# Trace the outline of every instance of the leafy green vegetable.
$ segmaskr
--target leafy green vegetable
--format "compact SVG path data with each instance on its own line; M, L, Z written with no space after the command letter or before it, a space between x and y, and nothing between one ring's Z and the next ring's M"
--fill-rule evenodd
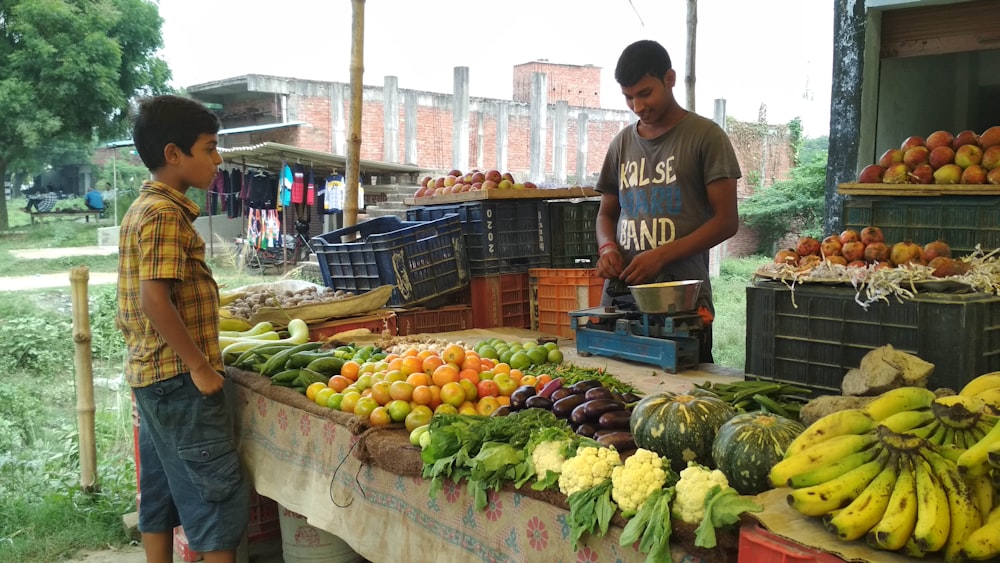
M606 534L610 521L615 513L616 507L611 498L612 483L609 478L601 483L589 489L571 494L567 499L570 509L568 521L574 551L578 549L578 542L584 533L593 533L596 529L600 529L600 536Z
M716 528L736 523L743 512L759 512L763 510L762 506L754 502L747 497L740 496L738 492L731 487L722 487L717 485L711 488L705 498L705 509L704 516L696 531L695 546L705 548L713 548L717 546Z
M672 561L669 544L671 534L670 505L675 493L673 486L657 490L648 497L634 516L627 523L620 537L620 546L628 546L639 540L639 551L647 555L646 563L661 563L665 561Z
M545 364L530 366L522 370L525 374L532 375L548 374L554 378L562 378L564 387L582 380L599 380L603 386L622 393L628 392L642 394L639 390L631 385L606 372L603 368L588 368L576 366L568 363L561 364Z

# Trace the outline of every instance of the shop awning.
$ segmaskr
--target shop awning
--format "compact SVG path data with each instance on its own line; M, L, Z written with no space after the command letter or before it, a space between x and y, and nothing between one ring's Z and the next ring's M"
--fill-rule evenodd
M231 164L237 163L277 171L283 163L293 164L297 163L310 165L314 168L334 172L344 173L347 159L346 155L340 155L296 147L279 143L267 142L243 147L220 147L219 152L226 161ZM360 172L367 175L392 174L419 174L425 170L416 166L361 159L359 164Z

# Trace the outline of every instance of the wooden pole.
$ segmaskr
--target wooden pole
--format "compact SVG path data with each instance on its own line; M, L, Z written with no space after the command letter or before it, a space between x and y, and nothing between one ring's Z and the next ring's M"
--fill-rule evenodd
M358 205L358 188L360 176L359 170L363 100L363 78L364 14L365 0L352 0L352 42L350 74L349 131L348 139L345 186L344 227L357 225Z
M687 54L685 84L686 88L687 106L688 111L695 112L695 90L696 74L695 70L696 56L697 5L697 0L688 0L687 5Z
M92 365L91 330L89 319L88 291L89 269L85 266L73 267L70 273L73 334L75 353L77 410L81 470L80 477L80 487L86 492L92 492L97 489L95 422L95 414L96 410L94 396Z

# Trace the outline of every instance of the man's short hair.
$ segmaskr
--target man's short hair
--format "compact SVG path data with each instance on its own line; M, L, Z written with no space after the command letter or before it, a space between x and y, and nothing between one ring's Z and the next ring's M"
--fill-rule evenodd
M656 41L648 40L641 40L631 44L624 49L617 62L614 75L617 82L623 87L629 87L634 85L647 75L661 80L672 67L669 55L665 48Z
M221 124L219 118L202 104L194 100L177 96L165 95L146 99L140 105L133 127L133 141L143 163L152 172L165 165L164 148L169 144L173 143L185 154L190 156L192 147L201 134L217 134Z

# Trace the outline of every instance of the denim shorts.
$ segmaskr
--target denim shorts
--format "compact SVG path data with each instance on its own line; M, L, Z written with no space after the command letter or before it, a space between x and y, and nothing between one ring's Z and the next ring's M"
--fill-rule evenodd
M133 389L139 417L139 485L140 489L139 528L140 532L159 533L167 532L182 524L192 550L203 552L236 549L245 535L249 519L249 480L243 472L235 443L232 413L227 400L234 392L228 378L222 391L210 396L203 396L187 373L148 386Z

